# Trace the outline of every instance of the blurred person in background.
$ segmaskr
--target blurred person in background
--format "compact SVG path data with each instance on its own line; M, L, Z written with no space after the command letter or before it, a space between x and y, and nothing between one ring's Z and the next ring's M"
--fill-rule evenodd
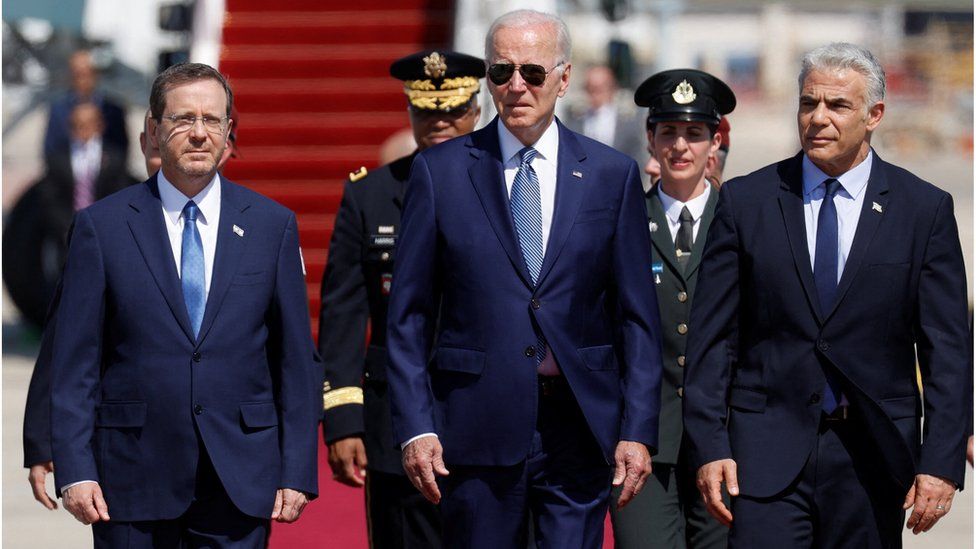
M711 183L716 191L720 188L724 179L723 175L730 147L730 124L727 117L723 116L717 129L716 133L721 136L721 143L717 150L709 155L705 176Z
M415 490L403 472L400 453L392 432L386 369L386 317L405 187L415 155L443 141L470 133L481 116L478 95L485 68L483 59L455 52L422 51L397 60L390 66L390 74L404 83L415 151L369 173L363 168L349 175L337 217L321 288L319 347L325 366L323 432L329 448L329 462L335 480L354 487L365 486L370 546L380 548L439 548L441 524L438 509Z
M640 162L644 159L644 139L641 128L643 121L633 104L619 95L617 80L612 70L604 65L597 65L588 68L584 76L584 89L587 100L585 106L571 110L565 122L567 128L599 141L620 151Z
M94 64L91 52L86 50L77 50L69 57L68 66L70 74L70 89L51 103L46 131L44 138L44 156L50 155L68 146L71 135L71 118L74 108L81 103L93 103L101 111L104 129L104 148L118 151L122 158L127 158L129 142L126 126L124 109L97 89L98 81L97 69Z
M48 309L41 341L30 381L25 404L23 435L24 466L29 470L28 481L35 499L46 508L52 510L58 507L56 500L46 493L46 478L54 469L51 446L50 403L50 366L55 323L61 288L61 273L59 268L58 283ZM147 176L152 177L160 168L162 162L158 143L147 135L151 118L151 110L146 110L143 128L139 136L140 147L143 154ZM218 164L218 169L222 168L237 149L230 144L236 143L239 121L236 106L232 109L233 125L230 129L229 146L224 151Z
M727 529L709 515L695 485L695 471L681 447L683 432L681 409L689 316L695 293L702 254L719 195L706 178L709 165L722 144L719 121L735 107L736 97L726 84L708 73L687 69L663 71L650 77L635 90L636 105L649 108L646 126L651 157L658 160L659 179L645 198L652 242L652 273L662 325L664 366L662 375L658 454L645 489L626 508L611 507L615 544L622 549L718 549L726 546Z
M683 416L687 446L708 511L730 528L729 548L900 548L904 527L916 534L928 531L951 510L954 493L964 485L967 432L961 420L972 412L972 340L969 330L965 268L950 194L879 158L870 143L885 114L885 71L872 53L854 44L834 43L815 49L802 57L796 122L802 152L723 185L700 269L700 281L692 309L685 376ZM720 494L723 483L732 497L731 511Z

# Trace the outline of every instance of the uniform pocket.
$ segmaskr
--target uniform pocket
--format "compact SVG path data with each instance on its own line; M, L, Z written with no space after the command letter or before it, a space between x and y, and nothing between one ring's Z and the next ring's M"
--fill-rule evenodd
M766 405L767 395L763 390L739 386L734 386L730 388L729 399L729 406L737 410L753 412L764 412Z
M261 402L259 403L248 403L240 405L241 418L245 426L251 428L261 428L270 427L278 425L278 417L274 402Z
M147 413L147 404L143 401L131 401L127 402L102 402L96 409L95 427L122 428L132 428L141 427L144 425Z
M481 375L484 369L486 360L486 355L484 351L452 347L438 347L433 360L433 365L435 369L442 371L458 372L477 375Z
M599 346L587 347L577 349L578 355L588 370L595 371L609 371L618 370L618 366L615 353L612 345L601 345Z

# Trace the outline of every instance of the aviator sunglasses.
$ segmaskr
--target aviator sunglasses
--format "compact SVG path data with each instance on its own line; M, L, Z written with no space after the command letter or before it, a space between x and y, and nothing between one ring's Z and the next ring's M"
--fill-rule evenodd
M502 85L508 82L517 70L526 83L533 86L541 86L545 82L547 75L566 61L561 61L555 65L552 69L546 70L543 66L536 64L519 64L501 63L491 64L487 70L487 77L496 85Z

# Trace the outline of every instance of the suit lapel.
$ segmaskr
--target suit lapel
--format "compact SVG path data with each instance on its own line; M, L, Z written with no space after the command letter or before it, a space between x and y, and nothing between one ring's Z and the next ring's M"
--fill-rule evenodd
M824 317L823 313L820 309L819 300L813 275L807 239L803 206L802 163L802 151L790 161L784 164L780 174L781 184L779 200L795 266L808 300L809 304L821 322Z
M853 242L838 286L836 298L833 306L825 317L825 321L831 316L843 299L858 271L869 246L886 209L889 189L887 181L881 168L882 161L875 153L871 171L867 186L864 190L865 194ZM875 202L880 208L880 212L874 209Z
M212 326L232 279L236 273L247 244L248 227L243 214L249 205L236 186L221 176L221 207L218 225L217 240L210 289L198 339L198 346L204 339ZM243 230L243 237L233 230L235 226Z
M170 241L165 225L156 177L153 176L143 184L144 191L129 203L133 211L128 218L128 225L139 249L155 281L175 318L191 342L195 340L190 324Z
M700 219L698 231L692 249L692 254L688 261L685 268L684 279L689 280L700 265L710 225L714 217L714 213L718 200L718 191L714 188L709 188L709 196Z
M498 118L481 130L469 135L467 144L474 161L468 169L468 174L495 233L519 275L528 286L533 287L525 262L518 244L507 193L497 131Z
M587 157L572 132L569 131L556 119L559 131L559 139L558 166L553 216L550 228L546 250L537 285L541 285L551 269L567 239L581 205L588 178L592 179L595 174L588 174L581 163Z
M679 266L676 256L674 243L670 234L669 223L658 193L659 181L651 190L647 199L650 220L654 223L655 229L650 233L652 242L662 260L668 263L672 272L678 273L682 273L683 269Z

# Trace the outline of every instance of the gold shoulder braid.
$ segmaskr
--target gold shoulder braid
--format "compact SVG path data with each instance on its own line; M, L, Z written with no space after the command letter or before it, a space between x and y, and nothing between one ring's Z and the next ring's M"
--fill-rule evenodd
M357 171L349 173L349 178L350 182L355 182L360 180L364 178L368 173L366 168L362 165Z
M359 387L350 386L331 390L323 393L323 410L327 411L329 409L348 404L363 404L363 390Z

